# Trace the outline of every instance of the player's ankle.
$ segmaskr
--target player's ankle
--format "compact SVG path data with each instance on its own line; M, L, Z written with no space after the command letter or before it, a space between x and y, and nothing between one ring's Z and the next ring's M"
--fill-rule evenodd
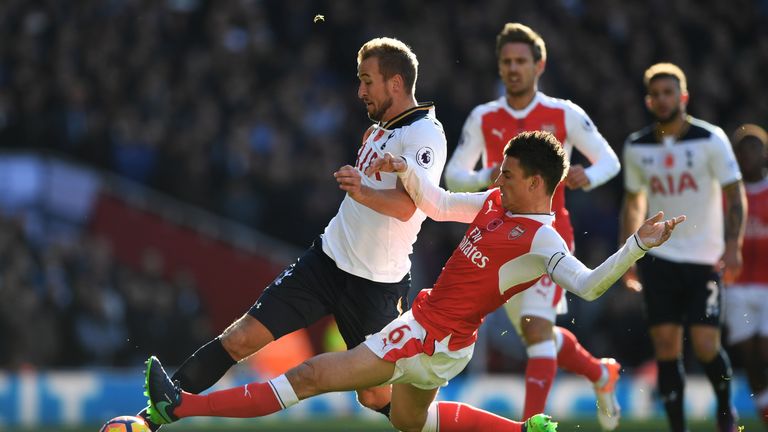
M604 386L608 381L610 377L610 375L608 369L605 364L601 364L600 366L601 370L601 374L597 381L592 382L596 388L600 388Z

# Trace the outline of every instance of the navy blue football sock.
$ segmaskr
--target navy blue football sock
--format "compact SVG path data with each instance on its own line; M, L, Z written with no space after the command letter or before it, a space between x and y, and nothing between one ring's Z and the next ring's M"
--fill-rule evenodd
M681 359L668 361L657 361L658 369L658 387L661 399L664 405L671 431L674 432L686 432L686 424L683 404L684 390L684 368Z
M731 388L732 370L729 358L726 352L721 348L717 355L708 363L702 363L703 367L706 374L713 387L715 393L717 404L717 417L720 422L725 422L732 421L733 416L731 402Z
M197 350L196 352L186 359L179 369L175 372L171 378L172 381L179 381L182 389L190 393L197 394L213 386L231 367L237 363L224 348L219 338L217 337Z

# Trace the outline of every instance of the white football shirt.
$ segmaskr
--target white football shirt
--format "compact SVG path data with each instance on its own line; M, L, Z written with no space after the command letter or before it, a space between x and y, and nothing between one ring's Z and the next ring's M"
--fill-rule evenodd
M410 255L422 223L427 216L418 208L408 221L403 222L375 211L346 196L342 202L337 215L330 221L323 234L323 251L334 260L341 270L372 281L389 283L400 282L411 268ZM430 103L419 105L406 111L385 123L374 125L365 139L358 152L356 167L362 171L375 159L387 152L397 155L406 155L416 161L417 169L424 170L428 180L438 185L447 157L446 138L441 123L436 119L434 105ZM362 175L363 185L376 189L395 189L398 175L391 173L379 173L371 178Z
M630 135L624 146L624 178L626 190L634 193L646 191L649 216L663 209L667 218L685 214L687 221L677 227L673 236L664 244L648 253L670 261L700 264L716 264L725 250L722 193L721 186L730 184L741 179L741 174L730 143L722 129L707 122L689 117L690 129L677 140L670 138L659 143L652 125Z

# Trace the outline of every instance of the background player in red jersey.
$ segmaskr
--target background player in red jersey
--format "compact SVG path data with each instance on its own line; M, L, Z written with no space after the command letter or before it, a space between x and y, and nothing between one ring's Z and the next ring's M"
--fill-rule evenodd
M686 77L680 68L670 63L658 63L648 68L644 75L647 108L656 120L653 124L630 135L624 146L625 196L621 220L621 234L632 233L647 215L662 209L672 212L686 212L690 220L671 241L649 253L648 257L637 262L642 285L629 272L626 278L627 284L642 289L650 332L658 367L658 388L673 432L687 431L684 411L684 368L682 363L684 326L688 326L693 350L712 385L716 396L718 431L735 432L735 415L731 407L731 367L727 353L722 349L720 327L722 323L720 265L724 266L725 276L736 276L741 268L746 202L740 171L727 135L718 127L686 114L688 95Z
M736 129L732 139L733 148L745 183L748 206L747 220L742 250L743 262L742 271L732 283L726 285L726 324L728 328L728 341L740 352L755 404L762 420L768 426L768 351L768 268L765 264L768 256L768 166L768 134L762 127L752 124L745 124Z
M507 23L497 37L496 48L499 75L505 87L505 94L496 100L477 106L466 120L460 141L446 168L446 184L452 191L475 191L487 188L498 177L503 147L510 138L523 131L543 130L551 132L563 145L568 159L574 147L592 163L588 168L577 164L570 167L564 183L570 188L590 190L604 183L620 171L619 159L584 111L572 102L547 96L538 91L538 82L545 69L547 54L544 40L532 29L520 23ZM505 310L527 347L528 361L525 373L526 393L523 418L543 411L558 366L584 376L594 383L598 404L598 419L603 429L612 430L618 426L620 410L614 391L621 366L613 359L597 359L584 349L570 330L554 326L558 312L565 313L568 305L561 289L545 275L533 288L514 297L505 304ZM553 208L556 215L554 226L574 252L574 238L569 213L565 206L565 195L561 184L554 193ZM480 159L483 167L478 171L473 170Z
M508 144L496 188L486 192L452 194L431 183L411 156L394 157L389 153L371 164L365 173L396 172L417 206L435 220L448 220L471 223L464 238L448 261L432 289L420 291L412 308L351 351L321 354L267 383L254 383L205 395L188 394L172 383L155 357L148 359L146 375L151 417L157 422L168 423L190 416L256 417L275 413L311 396L327 392L366 388L387 383L393 383L391 422L398 430L415 432L492 431L534 432L556 430L556 425L539 413L522 424L460 403L434 401L438 390L463 369L471 358L478 329L486 315L507 301L511 296L529 288L544 272L567 289L587 299L595 299L609 289L625 270L649 249L665 242L684 215L663 222L661 212L645 222L616 253L592 271L570 254L565 242L551 226L552 193L564 176L568 163L560 143L549 133L534 132L519 134ZM355 179L343 177L340 183L354 192L359 186Z
M328 315L333 315L347 347L353 348L399 315L407 304L407 293L410 287L410 253L425 215L417 209L395 175L387 174L361 180L359 171L382 154L384 150L403 152L419 160L418 166L433 183L439 182L446 156L446 141L442 126L435 117L432 104L417 104L414 94L419 61L407 45L396 39L376 38L363 45L357 55L359 84L358 96L365 104L369 118L377 123L365 133L355 166L345 166L340 169L357 180L357 189L349 192L323 233L297 261L288 267L268 286L250 309L226 329L221 335L202 347L186 360L173 376L187 392L198 393L212 386L237 362L253 354L272 341L315 322ZM379 387L374 389L358 388L358 399L362 405L387 415L389 410L390 387Z

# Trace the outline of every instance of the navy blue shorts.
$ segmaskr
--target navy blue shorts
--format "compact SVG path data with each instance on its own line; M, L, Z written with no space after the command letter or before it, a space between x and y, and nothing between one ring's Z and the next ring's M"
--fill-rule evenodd
M651 326L659 324L670 323L689 325L701 324L717 326L722 325L722 287L719 273L710 265L671 262L648 254L638 261L639 276L643 285L643 292L648 322Z
M378 332L409 307L407 295L411 282L409 273L398 283L379 283L356 276L339 269L334 261L323 252L321 239L317 238L306 252L289 266L267 287L248 313L262 323L276 339L301 328L305 328L327 315L333 315L347 347L351 349L365 340L366 336Z

